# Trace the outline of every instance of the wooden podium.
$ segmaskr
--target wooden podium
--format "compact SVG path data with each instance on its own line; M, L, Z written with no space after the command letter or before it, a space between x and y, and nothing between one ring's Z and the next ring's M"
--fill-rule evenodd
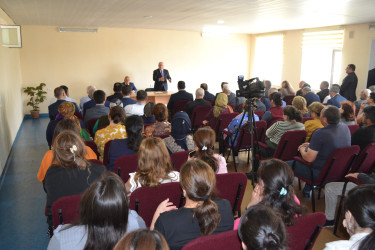
M171 94L175 93L174 92L168 91L152 91L147 93L148 102L154 102L155 104L158 103L168 104ZM136 93L132 93L131 96L132 99L136 100Z

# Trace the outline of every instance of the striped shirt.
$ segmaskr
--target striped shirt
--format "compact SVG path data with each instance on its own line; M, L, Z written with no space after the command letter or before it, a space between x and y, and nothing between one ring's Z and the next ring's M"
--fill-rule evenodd
M266 135L270 140L270 141L276 144L278 144L283 134L288 131L301 130L305 130L305 128L303 124L299 122L291 121L279 121L275 123L266 131Z

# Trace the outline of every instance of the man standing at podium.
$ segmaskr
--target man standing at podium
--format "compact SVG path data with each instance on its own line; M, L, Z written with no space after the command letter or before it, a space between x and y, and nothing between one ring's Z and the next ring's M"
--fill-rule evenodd
M168 86L167 79L171 84L171 78L169 74L168 70L164 69L164 64L163 62L159 62L158 67L158 69L154 70L153 74L154 86L154 91L166 91L168 90Z

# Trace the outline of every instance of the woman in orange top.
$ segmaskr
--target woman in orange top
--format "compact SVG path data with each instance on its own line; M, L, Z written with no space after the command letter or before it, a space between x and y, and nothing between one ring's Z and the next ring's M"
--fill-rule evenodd
M37 177L40 182L43 182L45 176L48 169L52 164L53 154L52 150L48 150L44 156L42 161L38 172ZM65 130L70 130L76 132L79 136L80 132L78 127L72 120L68 119L62 119L56 126L53 137L54 138L60 133ZM92 159L97 159L97 155L95 153L90 147L86 146L86 149L85 158L89 160Z

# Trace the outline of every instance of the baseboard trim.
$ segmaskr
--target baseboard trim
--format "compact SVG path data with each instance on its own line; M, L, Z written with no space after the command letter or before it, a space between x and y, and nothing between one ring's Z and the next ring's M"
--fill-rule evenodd
M48 118L49 116L49 114L47 113L40 113L39 117L42 118ZM31 115L32 114L26 114L24 117L24 119L33 119Z

